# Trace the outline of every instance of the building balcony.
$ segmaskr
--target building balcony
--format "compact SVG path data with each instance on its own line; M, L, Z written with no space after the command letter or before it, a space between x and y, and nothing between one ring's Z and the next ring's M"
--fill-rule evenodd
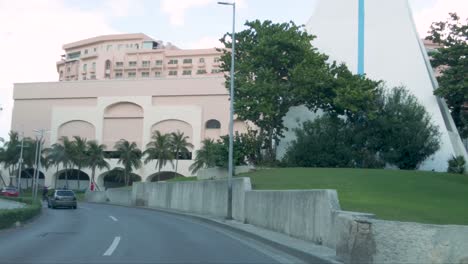
M206 64L204 63L199 63L198 66L198 68L202 68L206 67Z
M84 75L88 74L87 73L86 69L85 71L84 69L81 74Z
M84 60L96 58L98 57L98 54L94 53L96 54L89 54L83 55L79 58L82 60Z
M182 64L182 67L185 68L192 68L193 66L193 64L191 63L186 63Z
M139 70L149 70L150 68L150 66L148 65L141 65L143 66L139 66L138 69Z
M163 67L163 65L156 65L150 68L153 70L161 70Z
M176 69L180 66L177 64L167 64L167 68L172 69Z

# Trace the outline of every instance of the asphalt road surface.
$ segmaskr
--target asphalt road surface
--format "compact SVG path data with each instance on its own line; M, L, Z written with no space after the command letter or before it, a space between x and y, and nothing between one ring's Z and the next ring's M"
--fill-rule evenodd
M105 205L80 203L77 210L65 209L52 209L44 208L42 216L33 222L21 228L0 231L0 263L263 263L296 262L287 256L263 245L222 229L190 218L143 209Z

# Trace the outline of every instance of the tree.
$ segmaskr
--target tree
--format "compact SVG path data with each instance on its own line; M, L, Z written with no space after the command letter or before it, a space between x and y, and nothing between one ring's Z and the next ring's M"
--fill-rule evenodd
M174 155L172 149L171 143L170 134L161 134L160 131L155 131L151 137L152 141L147 144L147 149L143 152L146 156L145 161L145 165L153 160L156 160L156 169L160 172L163 167L169 162L173 167L173 163ZM160 179L158 173L158 182Z
M48 159L50 164L52 164L57 167L56 168L56 174L54 186L57 188L57 181L59 176L58 174L60 165L63 164L64 156L66 155L65 152L64 146L58 143L54 143L56 144L52 144L49 148L44 149L47 159Z
M66 182L65 184L68 188L68 170L74 166L73 159L75 148L73 142L66 136L60 137L60 141L63 147L64 152L62 158L61 162L65 171L65 180Z
M102 144L98 144L95 140L90 140L92 141L87 141L87 155L89 159L89 161L88 165L91 169L92 172L91 181L98 188L99 188L95 181L95 173L96 169L105 169L103 168L109 169L109 165L107 161L105 159L105 152L106 146Z
M76 178L77 176L77 188L80 189L80 173L82 168L87 166L89 161L89 159L86 152L87 150L87 139L79 137L80 136L73 136L74 140L72 143L72 149L73 147L72 153L73 153L72 157L72 161L77 167Z
M437 51L431 54L431 62L433 67L437 67L442 72L437 78L439 84L439 88L435 90L434 94L443 97L446 101L450 110L455 123L462 137L468 137L468 115L464 109L464 105L468 100L468 30L468 18L464 21L455 13L450 13L449 18L445 21L435 22L431 25L427 39L442 46Z
M217 146L214 140L212 139L206 139L202 141L202 147L196 151L196 156L193 163L192 164L189 168L193 174L197 173L200 169L204 168L213 167L217 166L218 160L218 155Z
M437 126L432 123L431 117L422 105L418 102L416 97L403 87L398 87L383 93L379 112L379 116L372 125L376 127L375 134L380 142L379 146L381 158L386 162L397 166L401 169L414 169L418 167L420 163L436 152L440 146L440 134Z
M379 82L372 81L362 76L354 75L342 64L338 65L334 62L330 65L326 62L329 57L320 53L310 43L315 37L306 33L303 27L297 26L293 22L278 24L267 21L261 22L257 20L245 23L248 28L236 34L235 103L235 111L239 118L253 122L259 129L259 138L265 138L266 158L272 161L276 159L276 147L286 128L283 123L283 119L291 107L305 104L311 110L321 109L346 114L352 117L362 111L367 111L374 106L368 103L374 100ZM231 65L231 57L229 48L231 47L231 34L226 33L221 41L226 47L221 58L223 71L229 72ZM226 76L226 86L228 87L230 76Z
M173 150L175 154L176 161L175 170L175 176L177 173L178 166L178 162L181 153L190 153L189 148L193 148L192 144L188 142L189 137L185 136L183 132L178 131L176 132L171 133L171 142Z
M133 169L139 169L142 164L141 160L142 156L142 151L140 150L135 142L130 143L129 141L122 139L116 143L114 149L115 147L118 157L118 163L124 166L123 172L125 184L126 186L129 185L130 180L129 179L129 175L132 173Z
M9 140L4 143L4 149L3 158L4 168L8 170L10 178L9 185L13 185L13 179L16 174L15 174L19 168L20 150L19 145L20 147L20 142L18 133L13 131L10 131L9 136Z

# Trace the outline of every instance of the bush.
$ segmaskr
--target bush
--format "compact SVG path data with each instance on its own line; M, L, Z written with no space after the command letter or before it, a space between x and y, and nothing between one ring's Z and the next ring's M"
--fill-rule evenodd
M304 123L302 128L296 129L296 140L291 143L283 160L288 166L313 167L344 167L367 168L382 168L386 163L397 166L401 169L415 169L423 161L436 152L439 148L439 134L438 127L432 124L431 119L424 107L418 103L417 99L404 88L399 87L387 92L381 89L376 103L379 114L361 112L345 118L340 118L334 113L328 113L321 117Z
M401 169L416 169L419 164L436 152L440 148L439 132L438 127L432 124L430 116L426 110L408 90L403 87L397 87L388 92L382 92L380 103L379 116L374 120L372 125L375 127L375 134L382 159L389 164L395 165Z
M452 173L463 174L465 171L465 166L466 162L463 156L459 156L455 157L455 156L449 160L448 163L448 167L447 172Z
M14 225L17 221L22 222L29 220L36 216L40 213L42 208L42 204L38 201L33 202L31 198L8 198L5 200L13 200L19 202L25 203L28 205L24 208L12 209L8 209L0 210L0 229L8 228Z

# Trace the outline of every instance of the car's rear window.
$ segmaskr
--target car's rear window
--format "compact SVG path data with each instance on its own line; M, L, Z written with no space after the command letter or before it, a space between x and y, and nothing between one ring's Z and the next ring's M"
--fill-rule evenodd
M74 193L71 191L57 191L57 195L60 196L74 196Z

